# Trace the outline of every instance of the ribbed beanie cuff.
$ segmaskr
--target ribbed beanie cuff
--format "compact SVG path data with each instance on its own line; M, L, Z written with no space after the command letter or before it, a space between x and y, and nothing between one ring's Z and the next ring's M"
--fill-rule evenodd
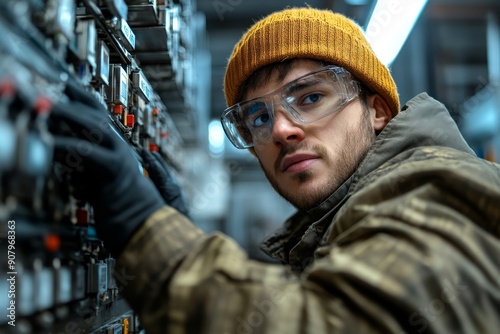
M288 59L303 58L321 60L345 68L358 78L361 82L385 98L395 116L399 112L400 108L399 100L395 83L387 67L377 58L366 39L362 30L355 22L340 14L327 10L321 10L310 8L291 8L270 15L255 23L243 36L235 47L227 65L224 83L224 90L228 107L235 104L242 86L252 73L266 65Z

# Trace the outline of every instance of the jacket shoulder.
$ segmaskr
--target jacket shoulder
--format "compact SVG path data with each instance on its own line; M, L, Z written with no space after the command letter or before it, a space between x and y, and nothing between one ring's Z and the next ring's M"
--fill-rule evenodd
M461 220L465 223L484 227L500 239L500 183L500 165L451 148L439 147L422 147L403 152L356 182L350 190L349 198L334 219L323 240L333 241L343 232L352 228L361 221L376 213L391 216L398 216L401 221L405 221L410 211L404 209L416 205L420 209L413 212L414 215L420 214L423 221L435 214L434 209L439 208L438 218L448 220Z
M476 182L498 182L500 175L500 165L477 157L469 153L447 147L430 146L426 147L421 147L406 151L391 159L364 177L359 180L351 190L351 194L360 191L376 181L386 185L392 185L392 190L388 193L398 194L397 187L409 179L423 183L431 180L438 176L445 180L448 178L446 172L450 173L457 174L465 180L470 180Z

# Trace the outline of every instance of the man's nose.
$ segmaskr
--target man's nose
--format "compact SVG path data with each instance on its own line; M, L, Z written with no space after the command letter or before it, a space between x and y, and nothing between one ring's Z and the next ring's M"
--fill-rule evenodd
M281 103L273 105L274 113L274 119L272 133L273 142L277 145L281 145L293 141L300 141L304 139L305 133L302 125L300 125L294 121L292 117L287 110L287 106L286 106Z

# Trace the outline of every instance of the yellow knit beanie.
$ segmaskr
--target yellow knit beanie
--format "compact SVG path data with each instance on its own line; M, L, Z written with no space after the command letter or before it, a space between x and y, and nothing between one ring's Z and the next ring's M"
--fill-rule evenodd
M320 60L343 67L352 73L363 83L383 97L389 105L394 115L398 113L400 109L399 99L395 83L387 67L377 58L365 37L360 27L353 21L340 14L327 10L322 10L310 8L290 8L270 15L255 23L243 36L234 48L226 69L224 85L227 106L235 104L243 84L254 71L266 65L292 58L304 58Z

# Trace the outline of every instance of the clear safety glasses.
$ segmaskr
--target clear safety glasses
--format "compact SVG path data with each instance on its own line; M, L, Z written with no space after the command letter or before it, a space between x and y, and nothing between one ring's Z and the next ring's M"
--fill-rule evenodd
M263 96L241 102L225 109L221 117L221 122L227 136L234 146L240 149L252 147L258 143L263 143L271 138L275 114L275 108L279 105L283 106L282 110L286 111L292 120L300 124L306 124L317 121L341 109L359 95L359 85L348 71L340 67L334 66L327 66L299 78Z

